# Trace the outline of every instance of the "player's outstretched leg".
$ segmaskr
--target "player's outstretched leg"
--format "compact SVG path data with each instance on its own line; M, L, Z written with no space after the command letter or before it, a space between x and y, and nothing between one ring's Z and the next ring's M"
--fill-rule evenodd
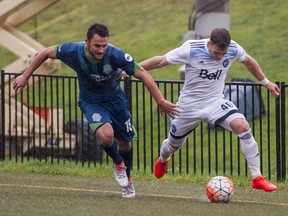
M136 195L135 189L132 180L131 176L130 178L131 173L133 157L133 149L132 146L128 152L120 151L119 149L119 152L123 159L126 166L127 167L126 172L128 179L128 186L124 187L122 187L122 197L127 198L134 198Z
M251 185L253 189L258 189L263 190L267 192L272 192L276 190L277 190L277 186L276 186L268 181L262 176L260 176L252 180L252 184Z
M168 139L164 139L166 140L163 140L160 152L160 156L157 160L154 167L154 174L157 179L158 177L158 179L163 177L167 171L168 166L168 162L175 151L175 149L172 149L172 148L169 143Z
M114 140L111 146L104 145L101 141L101 143L103 150L113 159L114 165L114 176L117 183L122 187L127 187L128 185L128 178L126 172L127 167L126 167L123 159L119 153L116 141Z

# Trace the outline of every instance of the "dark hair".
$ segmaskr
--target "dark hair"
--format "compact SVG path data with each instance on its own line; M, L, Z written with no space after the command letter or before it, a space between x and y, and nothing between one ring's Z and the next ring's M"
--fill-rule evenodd
M101 37L108 37L110 36L108 28L104 25L96 23L95 23L91 25L88 30L86 35L89 41L92 37L96 34L100 36Z
M224 28L214 28L210 35L210 42L213 44L218 46L218 48L223 49L227 48L230 44L231 40L231 38L230 34L228 30Z

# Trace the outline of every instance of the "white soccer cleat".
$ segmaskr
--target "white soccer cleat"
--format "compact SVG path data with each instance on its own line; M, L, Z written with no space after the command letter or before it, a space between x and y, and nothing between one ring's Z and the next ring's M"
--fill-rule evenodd
M133 183L131 179L129 179L128 182L128 186L126 187L122 187L122 197L127 198L134 198L136 195L135 189Z
M115 164L114 162L114 176L116 181L120 187L127 187L128 185L128 178L126 172L127 167L125 166L124 161L120 161L122 162L119 164Z

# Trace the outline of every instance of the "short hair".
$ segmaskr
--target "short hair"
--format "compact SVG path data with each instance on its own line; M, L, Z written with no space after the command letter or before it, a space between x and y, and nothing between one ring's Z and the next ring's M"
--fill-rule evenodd
M101 37L108 37L110 36L108 28L104 25L103 24L95 23L93 24L89 27L86 35L89 41L90 41L95 34L99 35Z
M223 49L227 48L230 44L231 40L231 36L228 30L224 28L214 28L210 35L210 42L213 44L218 46L218 48Z

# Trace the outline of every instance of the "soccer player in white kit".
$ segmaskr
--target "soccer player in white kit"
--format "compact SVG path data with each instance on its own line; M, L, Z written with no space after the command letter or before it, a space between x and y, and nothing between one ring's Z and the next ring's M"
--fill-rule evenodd
M258 146L251 131L249 124L243 115L231 101L224 99L223 92L227 73L233 62L236 61L243 63L246 68L258 80L277 98L280 93L279 87L275 84L269 81L265 76L256 60L246 53L241 46L231 39L229 31L223 28L215 28L211 33L210 38L198 40L189 40L185 42L179 47L169 52L162 56L155 56L139 63L144 69L149 70L160 68L169 64L185 64L185 81L184 86L180 93L179 99L177 103L180 113L177 117L176 114L171 120L170 132L167 139L163 140L159 158L158 158L155 164L154 174L156 178L162 178L166 172L170 155L179 150L189 135L197 126L202 121L234 132L239 137L242 151L248 163L252 178L252 183L251 185L253 189L261 189L267 192L271 192L277 190L276 186L266 180L262 175L260 169L260 161L259 157Z

